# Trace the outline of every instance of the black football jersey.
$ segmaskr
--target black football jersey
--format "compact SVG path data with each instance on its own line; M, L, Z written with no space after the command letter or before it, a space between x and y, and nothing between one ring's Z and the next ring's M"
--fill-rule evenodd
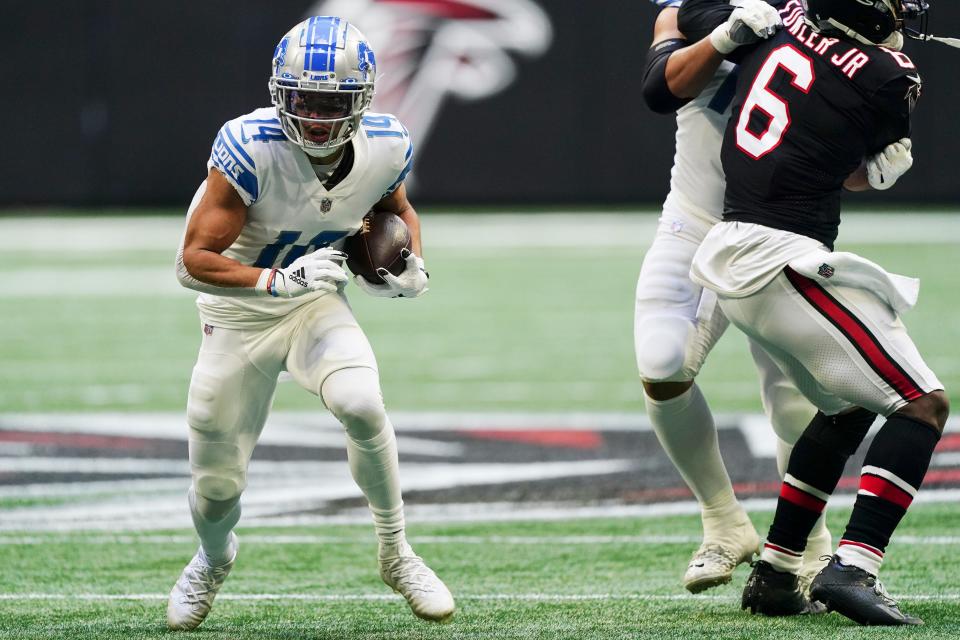
M756 223L812 237L832 248L840 221L840 205L843 181L868 157L910 133L910 114L920 94L921 79L911 59L901 52L842 38L823 37L806 23L800 0L789 0L781 10L785 26L771 39L735 51L731 58L740 64L738 84L722 150L722 161L727 180L724 219Z

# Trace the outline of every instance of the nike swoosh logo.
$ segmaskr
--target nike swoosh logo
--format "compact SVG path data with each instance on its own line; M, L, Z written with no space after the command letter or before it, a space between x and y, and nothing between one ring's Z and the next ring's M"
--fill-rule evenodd
M908 75L907 78L912 81L918 84L922 84L922 79L918 76L920 75L913 75L915 76Z
M241 130L241 140L243 144L248 144L246 143L250 142L250 138L246 136L246 135L242 127Z

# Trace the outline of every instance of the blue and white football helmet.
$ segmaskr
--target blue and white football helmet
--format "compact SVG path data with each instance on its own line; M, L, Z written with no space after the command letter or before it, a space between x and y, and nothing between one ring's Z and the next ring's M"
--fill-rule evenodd
M313 157L326 155L333 149L349 142L358 131L363 113L368 109L373 98L376 73L375 56L364 35L346 20L333 16L314 16L298 24L283 37L275 48L269 85L272 102L276 107L286 137Z

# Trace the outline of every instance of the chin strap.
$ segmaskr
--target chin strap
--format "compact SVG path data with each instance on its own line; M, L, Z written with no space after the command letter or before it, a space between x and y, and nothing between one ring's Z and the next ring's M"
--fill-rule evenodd
M886 41L879 43L874 43L847 26L833 19L828 19L819 25L807 18L807 23L820 31L824 30L825 23L834 29L843 33L862 43L875 46L881 46L896 50L901 50L905 36L911 39L923 42L935 41L951 47L960 49L960 38L942 37L925 34L907 30L903 32L897 31L891 34Z

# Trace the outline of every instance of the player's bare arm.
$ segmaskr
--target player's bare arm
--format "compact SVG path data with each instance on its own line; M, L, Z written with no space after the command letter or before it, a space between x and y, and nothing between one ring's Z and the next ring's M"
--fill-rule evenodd
M246 220L247 208L237 192L217 169L209 169L206 190L187 226L183 250L183 265L193 278L205 283L225 287L255 287L263 269L244 265L221 254L236 241L242 230Z
M345 255L340 251L324 247L297 259L285 268L265 268L246 265L222 254L233 245L243 231L247 219L248 209L237 191L217 169L211 168L208 173L205 192L189 220L185 234L182 252L178 257L178 278L184 286L201 292L230 297L266 296L290 298L318 291L330 293L338 290L349 280L341 265Z
M383 198L373 207L376 212L385 211L394 213L406 224L410 232L413 251L417 256L422 256L422 250L419 218L408 198L405 186L402 182L399 187Z
M692 98L697 96L712 78L723 59L707 39L687 47L686 39L679 29L677 22L678 9L668 8L660 12L655 25L653 43L650 48L655 51L661 43L683 41L683 47L671 52L666 63L664 73L666 84L671 93L678 98Z
M867 176L867 163L866 160L845 180L843 185L846 190L853 192L858 192L867 191L871 189Z

